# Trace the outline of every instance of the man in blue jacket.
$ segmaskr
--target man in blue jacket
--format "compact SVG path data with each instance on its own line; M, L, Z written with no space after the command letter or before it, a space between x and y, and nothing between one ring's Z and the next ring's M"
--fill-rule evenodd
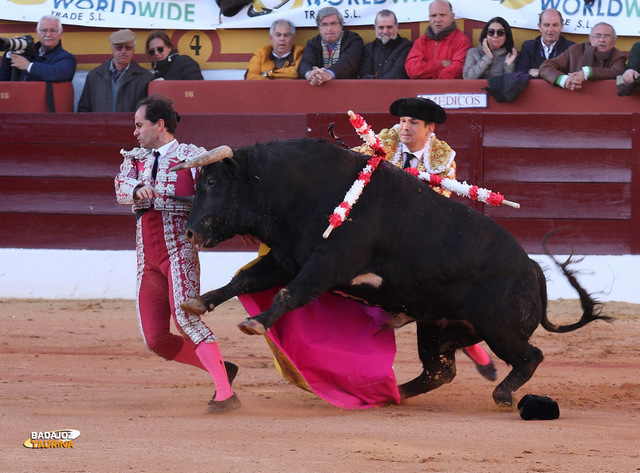
M17 54L13 51L7 51L3 57L0 67L0 81L8 81L13 80L30 81L65 82L72 80L76 70L77 61L73 55L62 48L61 39L63 29L59 18L51 15L45 15L38 22L36 31L39 42L35 43L31 51L26 51L22 54Z
M535 78L539 77L539 67L545 60L556 57L575 43L567 39L560 34L563 26L563 19L560 12L549 7L540 13L538 27L541 33L537 38L523 42L522 47L517 59L516 72L524 72Z

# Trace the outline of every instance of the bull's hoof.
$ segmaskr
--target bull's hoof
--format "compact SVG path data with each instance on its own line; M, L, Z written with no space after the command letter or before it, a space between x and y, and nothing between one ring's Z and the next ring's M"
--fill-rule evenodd
M197 315L199 316L205 313L209 309L200 299L196 298L192 298L185 301L180 304L180 307L186 312L192 315Z
M237 325L242 332L248 335L264 335L267 331L263 325L259 322L253 318L247 318Z
M495 402L498 407L509 408L513 408L513 393L508 391L503 391L496 389L493 393L493 398Z

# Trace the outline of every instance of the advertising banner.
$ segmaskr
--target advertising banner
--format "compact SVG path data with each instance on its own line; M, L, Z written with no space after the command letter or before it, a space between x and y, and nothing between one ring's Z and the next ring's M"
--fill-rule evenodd
M0 19L35 23L42 15L51 14L60 16L63 24L93 27L113 28L190 30L266 28L277 18L287 18L299 27L315 27L315 12L326 6L335 6L343 15L347 26L372 25L377 12L383 9L389 9L395 12L400 23L428 21L429 0L203 0L2 0ZM538 15L543 9L554 8L560 11L565 20L564 33L586 34L595 23L604 22L612 24L619 36L640 36L640 0L452 0L456 18L485 21L495 16L502 16L514 28L537 29Z

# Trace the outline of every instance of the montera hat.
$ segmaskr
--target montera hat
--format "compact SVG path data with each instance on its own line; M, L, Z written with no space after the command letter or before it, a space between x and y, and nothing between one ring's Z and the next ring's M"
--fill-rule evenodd
M402 98L393 102L390 107L390 113L395 116L400 117L406 116L438 124L443 124L446 120L446 113L443 108L433 101L425 98L417 97L415 98Z
M121 44L125 43L134 42L136 39L135 33L129 29L122 29L114 32L110 35L109 40L112 45L117 44Z
M550 397L530 394L526 394L520 401L517 406L521 417L525 420L531 420L535 419L544 420L551 420L559 418L559 408L557 402Z

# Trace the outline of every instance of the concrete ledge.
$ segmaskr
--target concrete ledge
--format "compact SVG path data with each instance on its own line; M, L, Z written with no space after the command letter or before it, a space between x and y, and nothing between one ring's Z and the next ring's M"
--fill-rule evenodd
M136 264L134 251L47 250L0 249L0 259L3 263L0 273L0 298L87 299L134 299L136 288ZM598 300L640 303L640 293L637 289L637 283L640 279L640 255L608 256L587 256L573 267L581 284ZM230 280L238 269L255 258L256 254L248 252L237 253L203 252L200 256L202 269L201 286L203 292L222 286ZM549 299L578 299L577 295L546 255L530 255L540 263L547 277ZM558 259L563 262L567 255L558 255Z

